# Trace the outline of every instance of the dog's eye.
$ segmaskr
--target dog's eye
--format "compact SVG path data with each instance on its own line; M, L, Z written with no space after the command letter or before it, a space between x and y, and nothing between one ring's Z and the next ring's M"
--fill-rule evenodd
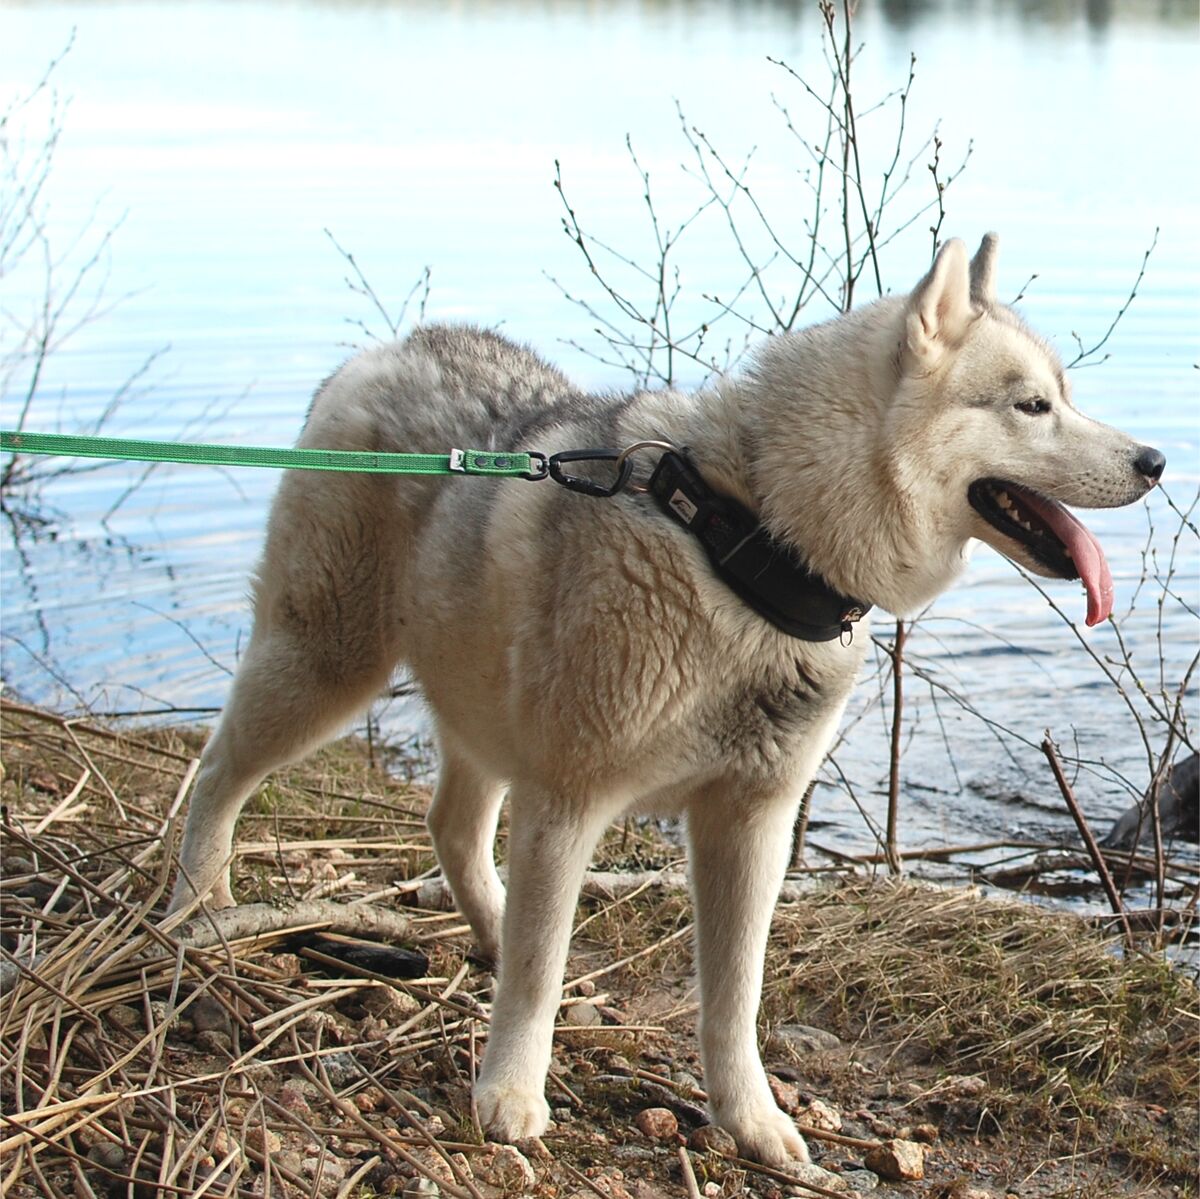
M1038 415L1046 413L1051 410L1051 405L1049 401L1043 398L1034 398L1017 402L1014 406L1018 410L1026 414L1033 415Z

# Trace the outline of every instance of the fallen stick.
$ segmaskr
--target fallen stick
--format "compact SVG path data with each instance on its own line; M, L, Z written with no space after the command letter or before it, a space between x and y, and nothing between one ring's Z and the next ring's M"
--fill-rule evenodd
M730 1159L736 1165L743 1169L761 1174L768 1177L831 1199L845 1199L845 1193L827 1188L815 1183L809 1182L783 1170L739 1157Z
M411 936L408 916L385 909L359 904L345 904L321 900L309 900L281 907L266 903L251 904L216 910L190 919L171 933L178 942L190 948L206 949L228 942L273 937L307 928L316 928L349 936L392 942L404 940Z
M997 849L1009 848L1046 851L1062 848L1054 843L1007 839L1000 839L980 843L935 847L905 851L903 856L905 860L934 861L953 856L985 852ZM885 864L888 859L886 852L850 856L851 861L866 865Z
M698 1183L686 1146L680 1145L677 1150L687 1193L689 1199L702 1199L702 1195L699 1189Z
M655 871L589 871L585 875L581 889L583 897L612 903L640 889L656 889L672 891L686 891L689 885L686 873L678 868ZM447 884L442 876L434 876L409 885L400 885L409 902L426 911L453 910L454 902ZM811 871L811 878L785 880L778 895L778 902L793 903L807 897L820 885L821 878L833 870Z
M863 1150L882 1148L885 1143L878 1139L871 1139L857 1138L826 1130L813 1127L797 1122L797 1129L803 1136L851 1148Z
M67 1133L107 1112L121 1101L123 1095L116 1092L109 1092L102 1095L56 1105L48 1114L45 1108L32 1110L21 1115L39 1117L35 1120L18 1120L15 1115L0 1113L0 1122L19 1130L0 1142L0 1154L7 1154L16 1148L32 1141L52 1144ZM68 1124L66 1130L59 1127ZM54 1138L49 1135L54 1130Z

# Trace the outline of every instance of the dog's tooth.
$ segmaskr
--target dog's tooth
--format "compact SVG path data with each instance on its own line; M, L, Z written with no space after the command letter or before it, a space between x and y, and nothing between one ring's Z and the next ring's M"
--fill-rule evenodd
M1006 491L1001 491L996 494L997 500L1001 506L1007 509L1012 508L1013 504L1011 499Z

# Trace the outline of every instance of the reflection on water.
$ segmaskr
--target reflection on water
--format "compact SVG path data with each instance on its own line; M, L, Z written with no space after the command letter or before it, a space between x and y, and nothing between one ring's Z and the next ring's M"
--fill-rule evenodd
M51 233L69 237L99 204L100 227L128 212L113 244L109 295L129 297L50 359L38 428L71 428L75 412L97 413L148 354L169 343L145 394L131 395L111 422L114 434L289 445L313 387L346 354L347 318L374 320L369 304L346 290L325 227L353 251L389 307L431 265L430 315L503 326L594 387L622 387L624 378L566 343L598 347L589 322L545 278L548 273L584 295L593 284L559 225L555 159L592 228L641 257L649 244L640 189L622 145L629 131L666 207L692 203L674 100L737 162L753 147L756 194L798 227L808 167L770 97L803 110L768 54L822 79L819 19L810 3L378 3L124 4L95 1L4 8L0 89L23 87L78 27L60 82L74 97L54 170ZM1080 406L1167 452L1170 493L1185 507L1198 482L1194 402L1199 264L1195 225L1194 12L1192 3L883 1L859 8L861 95L878 98L903 83L914 50L919 71L907 117L913 129L939 128L949 157L976 145L970 167L948 195L947 231L973 240L991 226L1003 232L1002 287L1011 296L1033 275L1023 310L1070 358L1075 333L1092 345L1122 306L1156 227L1162 230L1145 279L1101 366L1074 373ZM146 479L104 524L100 519L140 476L137 467L117 466L57 483L47 499L64 514L51 531L3 544L4 632L0 656L6 686L37 700L107 709L219 707L247 629L246 592L274 479L264 473L164 467ZM1080 786L1098 821L1121 810L1146 784L1142 739L1119 694L1043 599L991 552L979 553L963 585L942 600L909 645L919 669L906 698L906 842L912 846L1044 833L1062 824L1036 745L1047 726L1095 764ZM1195 616L1168 603L1161 632L1153 594L1136 589L1144 567L1165 572L1179 520L1157 494L1147 506L1089 516L1112 561L1120 605L1140 598L1122 633L1154 685L1161 641L1166 683L1181 677L1196 644ZM878 673L861 686L838 762L863 806L878 814L887 757L887 713ZM870 846L851 796L828 784L817 801L825 839L851 849ZM728 270L728 241L705 233L681 267L689 295L718 289ZM927 220L888 249L887 279L907 288L929 258ZM1194 606L1197 549L1182 538L1176 591ZM34 286L5 278L4 310L19 314L38 297ZM1109 628L1087 635L1101 663L1122 651ZM1082 599L1069 584L1051 593L1074 618ZM414 707L392 705L391 727L412 727ZM928 186L922 158L912 186Z
M1102 31L1114 22L1145 22L1193 28L1195 12L1188 0L1008 0L1007 4L991 0L861 0L857 7L861 16L877 8L891 26L904 31L934 18L956 17L973 21L1002 11L1026 25L1084 23L1093 30ZM610 10L620 8L699 21L717 15L728 21L759 21L766 17L777 27L811 21L814 5L808 0L620 0L603 6ZM595 15L594 0L493 0L460 0L454 8L475 14L511 9L527 14L576 18ZM311 0L311 7L342 9L437 9L445 6L438 0Z

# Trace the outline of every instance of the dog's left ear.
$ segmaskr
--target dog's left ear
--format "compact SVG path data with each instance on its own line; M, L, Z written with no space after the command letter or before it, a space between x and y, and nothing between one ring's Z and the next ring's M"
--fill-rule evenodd
M951 239L944 244L927 276L919 283L909 298L905 328L905 364L912 371L925 372L934 368L946 353L960 343L976 314L971 302L971 277L965 245L960 239Z
M998 253L998 235L990 231L984 237L970 265L970 296L972 301L980 305L990 305L996 302L996 265Z

